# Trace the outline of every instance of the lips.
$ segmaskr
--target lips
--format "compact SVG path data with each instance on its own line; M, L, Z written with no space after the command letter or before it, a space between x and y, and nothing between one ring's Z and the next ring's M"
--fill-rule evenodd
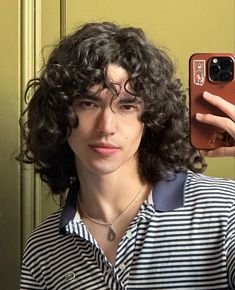
M97 143L95 144L90 145L88 146L92 149L91 150L99 154L104 155L111 155L117 153L120 149L120 148L111 144L107 143Z

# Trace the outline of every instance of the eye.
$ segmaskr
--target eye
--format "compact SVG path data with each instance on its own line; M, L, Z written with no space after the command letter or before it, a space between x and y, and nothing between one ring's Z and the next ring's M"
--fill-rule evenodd
M119 106L120 110L122 110L123 112L130 113L136 111L138 108L138 103L134 100L124 99L122 100L121 100L120 104L120 108Z
M136 110L136 105L132 104L123 104L122 107L122 109L128 111L132 111Z
M89 100L79 100L76 105L78 108L91 110L97 108L97 104L93 101Z
M92 102L90 101L89 101L83 101L81 104L81 106L86 107L91 107L96 105Z

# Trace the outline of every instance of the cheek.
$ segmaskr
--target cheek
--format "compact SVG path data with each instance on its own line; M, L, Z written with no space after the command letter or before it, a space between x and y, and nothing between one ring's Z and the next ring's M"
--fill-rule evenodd
M81 142L81 136L82 136L80 128L76 127L78 128L72 129L72 131L69 137L68 138L68 143L72 149L76 148Z
M91 126L89 121L87 118L84 122L83 118L80 117L79 120L78 126L72 130L71 137L71 138L75 139L73 138L79 139L83 139L90 134L91 130Z
M75 145L75 140L76 140L75 136L75 132L73 129L70 135L67 140L67 141L69 145L72 150L73 152L75 148L74 149Z
M144 123L141 122L139 128L139 137L141 140L144 132L145 127Z
M133 142L137 143L136 142L140 143L141 140L143 135L144 129L144 124L142 123L134 126L136 126L136 128L132 127L132 129L128 132L132 133L130 135L126 135L126 140L130 140L128 141Z

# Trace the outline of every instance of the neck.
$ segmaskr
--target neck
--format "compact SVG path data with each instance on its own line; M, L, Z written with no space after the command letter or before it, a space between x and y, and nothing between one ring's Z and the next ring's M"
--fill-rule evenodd
M80 189L79 197L82 205L88 214L93 218L98 219L104 221L109 221L120 214L126 206L130 203L140 190L142 188L141 192L137 197L138 199L143 198L146 191L147 184L141 180L137 170L129 170L128 175L127 173L123 174L122 171L117 172L109 174L99 175L90 173L86 173L79 171Z

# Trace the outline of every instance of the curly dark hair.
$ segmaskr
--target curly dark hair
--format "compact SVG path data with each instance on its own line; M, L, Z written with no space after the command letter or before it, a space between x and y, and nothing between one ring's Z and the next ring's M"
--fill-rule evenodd
M189 169L195 171L202 172L205 166L204 159L189 143L188 110L185 101L186 97L183 91L180 80L175 77L174 65L163 49L157 47L148 40L141 29L132 27L122 28L112 23L105 22L103 23L91 23L81 26L77 31L61 40L52 52L39 77L31 80L28 84L25 95L26 99L31 97L27 108L21 117L20 122L24 139L24 144L21 152L18 156L18 160L28 163L34 163L36 172L40 174L42 180L49 185L53 193L62 193L71 185L71 180L77 177L73 153L67 141L72 129L78 125L78 120L72 108L73 100L89 93L89 89L98 83L101 88L115 89L108 81L106 69L109 64L116 64L124 68L128 73L132 91L134 95L143 98L145 107L141 118L145 128L139 148L139 170L142 177L147 181L153 183L165 176L169 171L180 172ZM28 121L23 121L26 115Z

